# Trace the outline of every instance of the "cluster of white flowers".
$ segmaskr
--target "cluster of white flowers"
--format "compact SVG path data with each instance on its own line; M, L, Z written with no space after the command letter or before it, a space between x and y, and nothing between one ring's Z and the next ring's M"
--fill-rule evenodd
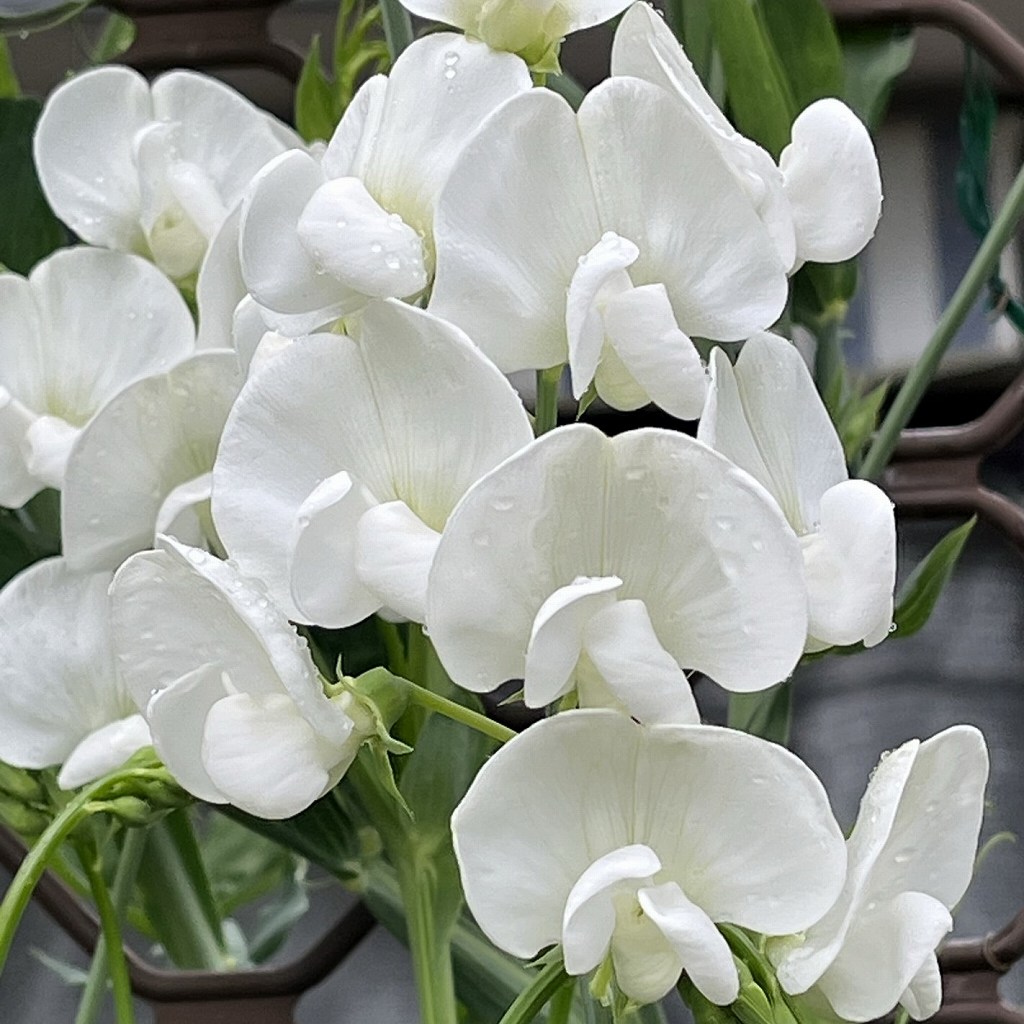
M62 557L35 564L0 591L0 760L28 769L59 765L66 788L98 778L150 743L189 793L269 818L291 817L336 786L374 726L348 693L327 695L300 626L345 627L373 615L424 626L453 682L478 693L521 679L527 706L568 708L528 728L486 763L452 820L467 905L494 944L522 958L559 943L570 975L611 965L619 990L637 1003L660 999L684 972L712 1004L735 1001L741 981L721 924L763 935L785 993L824 998L845 1020L868 1021L901 1002L916 1019L935 1012L941 995L934 951L970 878L988 766L983 739L965 726L889 754L872 777L854 832L845 843L820 783L796 756L760 738L702 724L687 673L696 669L733 693L759 692L787 679L805 653L885 639L894 613L895 529L891 503L875 485L849 479L838 435L795 346L772 332L802 262L845 261L870 240L882 207L878 168L868 132L839 100L821 100L800 115L778 163L724 119L664 22L643 2L627 10L616 33L611 76L574 108L530 78L564 33L622 12L625 2L417 0L410 8L467 30L429 34L361 88L327 147L309 146L222 84L180 71L152 83L121 67L86 71L50 97L35 136L39 177L54 211L89 245L57 252L25 278L0 274L0 503L15 509L46 487L62 490ZM625 411L653 402L677 418L700 421L697 436L644 428L609 439L591 425L560 426L538 437L505 373L566 365L574 393ZM744 345L714 348L706 366L694 341ZM179 287L197 298L198 332Z

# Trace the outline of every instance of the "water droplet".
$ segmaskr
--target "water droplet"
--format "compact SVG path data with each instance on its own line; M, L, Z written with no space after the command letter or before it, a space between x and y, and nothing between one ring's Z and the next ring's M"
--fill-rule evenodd
M888 626L888 632L891 634L896 632L898 627L896 623L894 622Z
M754 538L751 542L752 549L756 552L763 552L765 547L763 540L759 538Z
M401 260L395 255L389 255L385 261L387 268L393 271L397 271L401 269Z
M455 79L457 72L454 67L449 67L445 69L444 74L445 79L450 80Z
M134 310L130 310L127 315L128 320L133 321L137 320L138 314Z
M187 557L190 562L194 565L199 566L203 565L207 560L207 554L203 550L193 548L189 550Z
M380 254L383 250L383 246L378 242L374 242L370 247L372 254Z
M646 478L647 474L647 469L640 467L635 467L627 470L625 474L626 480L632 482L638 482Z
M145 314L145 319L148 321L153 321L155 317L155 313L151 310L147 310Z
M704 491L696 491L695 496L696 500L700 502L704 502L708 500L709 496L708 492Z
M99 526L101 521L100 517L97 515L93 515L88 518L88 527L95 528Z
M485 531L480 531L474 535L473 540L474 544L478 547L484 548L490 546L491 538L489 533Z
M910 852L902 851L896 854L895 854L893 859L896 864L906 864L911 858Z
M492 503L492 508L496 511L503 512L512 510L515 506L514 500L510 498L495 498Z
M733 529L734 523L732 519L724 516L715 519L714 524L717 529L723 532L728 532Z
M97 174L94 179L96 185L101 186L105 183L105 176L102 174Z
M460 55L452 50L445 54L444 62L447 67L454 67L459 63Z
M347 221L343 219L338 219L336 222L336 227L339 229L343 229L347 227Z

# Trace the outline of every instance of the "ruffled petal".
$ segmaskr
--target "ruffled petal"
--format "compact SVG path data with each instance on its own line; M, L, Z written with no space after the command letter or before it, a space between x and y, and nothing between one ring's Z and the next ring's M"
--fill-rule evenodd
M583 641L587 655L618 701L635 717L646 724L699 724L700 717L687 676L658 640L643 601L633 599L616 602L596 612L587 622ZM581 698L585 705L587 693L582 689Z
M185 484L192 485L212 469L223 426L243 381L234 353L223 351L197 353L165 374L148 377L125 389L97 415L79 437L69 460L62 503L62 535L65 554L74 568L116 568L128 555L153 546L162 514L168 515L167 499ZM189 500L202 498L201 492L190 495Z
M614 591L621 587L622 581L616 577L591 578L581 576L568 585L558 588L541 605L533 622L527 647L524 677L524 700L528 707L544 707L571 689L576 665L582 652L585 630L591 617L615 601Z
M59 489L63 487L69 457L80 431L59 417L44 415L33 419L22 437L21 452L24 468L30 476L45 487Z
M900 1000L900 1004L905 1007L910 1017L915 1020L925 1020L937 1013L941 1006L943 994L942 978L937 957L933 953L925 962L911 981Z
M658 284L626 290L610 299L604 311L604 327L609 341L631 376L656 405L678 418L692 420L699 418L705 403L707 380L700 355L690 339L678 328L665 286Z
M440 537L439 533L427 525L402 501L394 501L375 506L363 514L357 525L355 568L358 577L388 609L415 623L424 622L428 576Z
M141 749L151 745L151 737L148 725L141 714L133 715L108 723L88 735L79 743L65 760L57 780L61 789L67 790L76 789L98 779L119 767Z
M453 167L448 184L439 201L434 226L438 265L429 309L461 327L504 372L544 368L564 363L568 358L565 317L567 291L578 268L578 260L599 242L602 232L573 108L558 96L544 89L536 89L507 103L485 122Z
M848 479L841 441L799 352L790 341L767 333L750 338L744 346L734 367L720 348L711 353L712 385L696 436L754 477L773 496L798 534L815 529L820 517L819 500L828 489Z
M144 252L145 240L139 223L140 187L135 165L134 137L153 117L149 86L144 77L129 68L112 66L92 69L70 79L49 95L34 136L35 165L47 200L58 216L85 242L128 252Z
M798 256L800 260L830 263L855 257L871 239L881 215L882 189L877 159L869 133L857 116L841 101L829 98L817 101L803 111L793 124L791 144L781 153L780 164L796 227Z
M665 284L679 328L688 335L723 340L740 340L776 322L788 298L788 282L785 269L757 212L706 131L702 119L657 86L632 78L610 78L590 92L581 105L578 120L604 229L614 231L636 243L641 255L629 271L634 285Z

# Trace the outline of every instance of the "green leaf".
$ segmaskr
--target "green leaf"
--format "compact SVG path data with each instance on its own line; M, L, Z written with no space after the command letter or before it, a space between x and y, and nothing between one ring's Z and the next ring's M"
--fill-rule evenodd
M136 27L134 21L126 16L118 13L111 13L106 19L98 40L90 55L91 63L96 64L104 64L115 60L125 53L134 43L136 36Z
M339 120L341 112L337 110L333 86L327 79L322 69L320 51L320 39L317 35L313 40L310 51L303 66L296 88L294 109L296 126L301 136L308 142L330 139Z
M856 394L849 398L840 412L836 426L841 439L847 464L852 465L859 459L867 443L877 428L882 407L888 394L890 383L887 379L866 394Z
M918 632L928 621L940 596L954 569L977 521L976 516L943 537L914 570L902 586L897 596L894 617L896 628L893 635L897 637L908 637Z
M846 307L855 295L858 282L858 265L855 259L836 264L806 263L793 278L793 320L815 331L823 320L844 317Z
M820 0L761 0L761 8L771 40L789 84L798 112L823 97L838 97L843 93L844 77L843 55L832 17Z
M707 86L711 74L715 51L711 12L710 7L716 0L686 0L675 5L681 9L677 15L680 26L677 33L701 81Z
M791 722L793 683L789 680L764 691L753 693L730 693L728 711L728 727L751 734L784 746L788 745Z
M0 35L0 99L20 98L21 90L14 67L10 49L5 39Z
M30 99L0 99L0 179L3 183L4 201L0 206L0 263L19 274L27 274L36 263L66 242L66 232L50 210L40 188L32 155L32 137L41 108L37 101Z
M840 37L844 56L845 76L843 99L872 130L878 127L884 116L894 84L901 74L907 70L913 58L916 42L915 34L906 28L860 27L853 29L843 29Z
M272 900L260 907L252 934L248 940L248 955L251 962L257 965L265 962L280 949L298 923L309 910L310 904L304 870L295 870L284 885L276 891Z
M726 79L728 100L737 128L744 134L758 142L777 158L790 140L790 129L798 111L790 86L762 19L760 11L751 0L715 0L709 6L717 49L721 58Z

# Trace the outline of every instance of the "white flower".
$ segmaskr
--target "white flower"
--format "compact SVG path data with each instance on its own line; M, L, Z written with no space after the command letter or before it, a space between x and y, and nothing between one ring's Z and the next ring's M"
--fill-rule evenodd
M877 645L887 636L892 619L896 563L896 537L892 502L878 487L864 480L849 480L842 444L797 348L784 339L766 333L746 342L734 367L720 348L712 353L712 386L697 436L756 478L773 496L801 541L809 598L808 649L862 642L867 646Z
M923 743L915 739L883 757L867 786L853 832L848 841L848 871L842 894L831 910L802 936L781 944L777 964L779 981L787 992L799 995L814 985L841 1018L862 1023L886 1015L899 1002L915 1020L930 1017L940 1008L942 988L935 948L952 927L950 912L963 897L972 876L989 766L984 737L970 725L950 728Z
M164 538L160 549L131 556L117 573L111 588L113 634L117 663L130 693L146 713L157 751L180 785L199 799L214 803L229 803L263 818L280 819L299 813L335 785L350 765L365 735L352 719L350 697L327 698L306 644L260 588L230 565L201 551Z
M531 64L545 62L566 35L608 21L628 6L629 0L402 0L404 6L417 15L463 29L468 35L481 39L495 49L519 53Z
M100 67L77 75L50 94L35 135L35 159L42 187L53 210L82 239L95 245L146 255L175 280L189 279L198 270L207 246L255 174L266 162L301 142L294 133L227 86L211 78L188 71L172 71L149 84L140 74L125 67Z
M0 505L18 508L45 487L61 487L69 451L80 431L109 399L134 380L162 371L189 354L195 346L194 327L187 306L171 282L153 266L138 257L80 247L59 251L41 262L26 279L12 273L0 274Z
M520 400L502 375L458 329L421 310L393 299L368 305L361 319L358 340L332 334L311 336L295 343L250 377L228 419L214 471L213 515L221 540L245 573L265 581L276 602L293 620L332 627L352 624L385 607L406 618L422 621L426 580L440 531L461 495L482 475L532 439L532 431Z
M866 128L846 105L835 99L823 99L803 110L792 126L792 143L782 152L778 167L766 151L736 131L714 103L664 19L646 2L636 2L622 19L613 42L612 75L637 77L664 88L689 112L693 126L701 126L707 141L717 149L758 210L785 267L794 273L805 261L831 263L849 259L861 251L873 235L881 213L881 183L875 150Z
M642 727L613 712L581 711L558 714L531 727L496 753L482 768L452 818L453 838L469 909L492 943L517 957L530 958L549 945L561 943L567 973L580 976L598 967L610 955L621 991L641 1004L664 997L684 970L707 999L726 1005L738 996L738 977L730 950L715 924L729 923L773 936L813 925L837 898L846 866L842 838L820 783L801 761L783 748L745 734L708 726Z
M361 308L373 297L414 297L427 289L434 263L432 233L435 201L460 150L488 114L507 99L531 87L530 75L521 60L460 36L442 32L414 43L405 50L388 77L377 75L363 85L346 112L321 161L303 152L286 153L258 174L242 210L241 251L243 281L256 302L274 315L274 327L290 335L304 334Z
M525 679L525 703L542 707L577 686L582 703L623 707L645 722L694 722L698 716L683 668L699 669L733 692L757 691L787 678L800 656L806 631L806 599L798 542L772 501L749 476L694 439L670 431L645 429L607 439L592 426L574 425L550 432L488 474L469 491L450 518L437 551L428 586L427 625L442 662L455 682L474 691L487 691L510 679Z
M593 381L600 396L616 409L633 409L652 401L679 418L697 418L703 402L705 379L691 336L735 341L771 325L783 310L788 294L787 275L749 198L696 118L662 89L637 79L609 79L588 94L577 114L556 94L538 88L509 102L488 119L457 161L439 203L435 231L439 267L429 309L461 326L505 372L570 364L574 396L580 398Z
M62 498L62 548L70 566L77 570L105 568L114 570L132 553L152 547L157 534L167 534L200 547L215 539L209 507L212 469L223 426L243 381L234 352L209 351L195 354L163 374L149 376L127 387L108 403L81 432L70 453Z
M17 767L37 769L63 765L58 780L63 788L76 788L108 773L150 742L149 732L117 671L112 646L107 591L112 573L75 574L60 557L40 561L17 576L0 593L0 698L4 708L0 720L0 759Z

